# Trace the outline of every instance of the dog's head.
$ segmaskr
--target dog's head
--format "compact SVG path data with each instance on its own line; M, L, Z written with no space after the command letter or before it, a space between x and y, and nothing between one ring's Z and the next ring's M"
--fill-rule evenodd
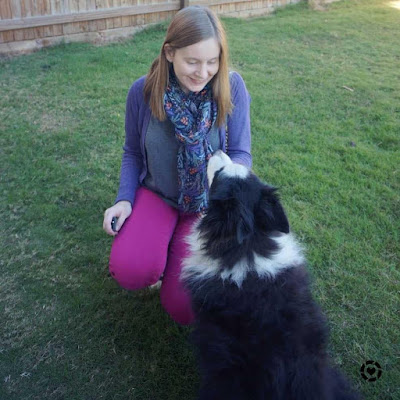
M265 242L269 237L278 235L282 233L289 233L289 225L288 220L277 196L276 189L264 183L246 167L235 163L222 151L216 151L209 161L207 172L209 183L209 207L199 226L200 233L205 241L208 253L216 258L231 253L240 252L242 256L246 253L255 251L261 254L265 253Z
M276 189L262 182L247 168L241 165L233 163L230 158L221 151L217 151L209 160L207 172L209 183L209 207L203 216L195 225L193 231L188 237L188 244L190 248L190 255L184 262L182 277L185 282L200 282L207 277L220 277L224 280L231 280L240 288L248 273L255 273L260 277L273 277L284 269L304 263L304 258L301 249L290 232L287 218L279 200Z
M221 151L216 151L209 161L207 172L209 183L209 213L219 215L227 224L232 223L232 230L236 230L235 235L239 244L251 236L256 228L266 234L276 232L289 233L289 223L277 194L277 189L264 183L245 166L233 163L227 155Z

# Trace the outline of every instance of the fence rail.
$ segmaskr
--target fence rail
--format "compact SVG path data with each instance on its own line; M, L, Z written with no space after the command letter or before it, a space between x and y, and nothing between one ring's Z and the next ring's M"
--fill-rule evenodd
M0 54L10 54L30 51L61 42L82 41L103 42L128 36L147 25L164 21L170 18L180 9L189 5L204 5L213 9L217 14L237 16L248 16L265 14L278 7L291 3L296 3L302 0L155 0L0 0Z
M32 28L42 26L54 25L68 23L89 21L119 17L125 17L135 15L153 13L160 13L168 11L176 11L180 9L180 1L174 1L176 2L147 5L141 5L125 7L119 7L107 9L80 12L62 15L48 15L44 16L15 19L2 21L0 19L0 32L4 31L15 30L23 28Z

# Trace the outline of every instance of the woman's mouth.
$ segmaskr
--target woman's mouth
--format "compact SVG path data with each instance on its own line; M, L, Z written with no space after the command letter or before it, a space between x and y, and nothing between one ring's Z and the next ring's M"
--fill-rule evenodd
M200 85L205 84L206 80L197 80L193 78L190 78L190 80L191 80L193 84L198 85Z

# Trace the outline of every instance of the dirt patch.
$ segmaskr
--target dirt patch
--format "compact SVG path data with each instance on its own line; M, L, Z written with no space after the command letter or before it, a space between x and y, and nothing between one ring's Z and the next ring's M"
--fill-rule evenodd
M340 0L308 0L308 3L311 8L318 11L326 11L327 7L327 5L334 2L338 1Z

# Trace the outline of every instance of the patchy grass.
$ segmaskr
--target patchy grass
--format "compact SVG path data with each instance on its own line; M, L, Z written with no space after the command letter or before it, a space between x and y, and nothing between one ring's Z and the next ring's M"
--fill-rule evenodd
M125 98L132 81L143 75L158 52L165 33L166 24L141 32L127 42L100 47L83 44L66 45L9 60L0 60L0 103L1 205L1 259L0 398L15 400L28 399L194 399L198 380L194 358L187 337L190 329L177 326L161 309L157 292L145 291L133 293L120 289L108 275L107 264L111 241L101 230L103 211L112 204L117 190L123 138ZM279 187L294 230L306 247L314 282L314 294L329 317L332 333L330 353L369 400L392 400L400 397L399 304L399 148L400 116L399 33L400 10L390 7L388 0L342 1L328 5L325 12L311 11L305 3L285 8L268 17L245 20L224 19L230 41L232 66L241 72L251 93L254 170L265 180ZM373 383L364 382L358 374L361 364L370 359L382 364L382 378Z

